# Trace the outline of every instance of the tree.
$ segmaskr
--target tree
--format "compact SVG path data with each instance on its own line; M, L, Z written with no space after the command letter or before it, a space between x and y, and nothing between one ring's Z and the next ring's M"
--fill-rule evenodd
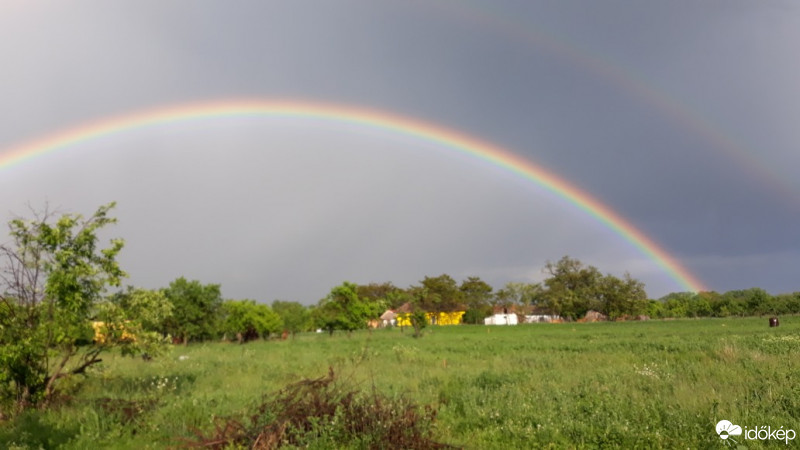
M459 289L463 300L466 305L467 309L462 317L462 322L468 324L482 324L485 316L491 315L491 304L494 298L492 286L482 280L476 276L472 276L462 281Z
M667 315L666 309L664 303L658 300L648 300L647 309L647 315L652 318L665 318Z
M161 324L172 315L172 305L161 291L141 289L128 286L127 290L112 295L109 300L101 302L98 306L96 317L99 321L94 323L96 336L99 330L104 340L110 339L119 343L123 354L130 355L142 354L150 357L155 356L162 352L166 338L161 331Z
M774 297L775 311L771 312L774 314L797 314L800 310L800 292L796 292L792 294L787 293L783 294L779 294Z
M567 317L575 318L584 315L587 311L600 309L600 289L602 276L598 269L592 266L585 266L578 260L565 256L556 263L548 261L543 271L550 276L544 282L546 289L543 295L546 299L545 304L553 313Z
M284 326L280 316L267 305L257 303L252 300L227 300L222 305L222 330L226 335L235 336L240 343L247 342L259 338L267 338L271 334L279 333Z
M187 281L183 276L170 283L171 284L162 292L173 306L173 313L164 323L162 330L184 343L194 340L203 340L212 338L218 334L218 325L219 311L222 304L222 298L219 284L202 285L198 280Z
M403 303L396 304L403 299L403 290L395 286L390 282L383 283L372 283L365 285L359 285L357 288L358 297L363 301L369 303L371 308L377 312L376 316L392 306L397 307Z
M540 284L534 283L508 282L501 290L497 292L495 303L499 306L508 307L515 304L521 306L523 310L527 310L532 306L538 304L542 295L542 288Z
M612 275L607 275L601 279L601 290L600 294L601 302L601 312L607 315L610 319L615 320L624 316L635 316L646 313L648 306L648 299L642 282L634 279L627 272L622 280Z
M320 328L327 330L331 335L334 330L343 330L349 333L355 330L366 328L368 320L375 318L380 314L380 304L360 298L358 294L358 288L356 284L346 281L340 285L333 288L326 298L322 299L314 312L315 320Z
M278 314L282 319L284 328L293 334L304 331L310 331L313 325L310 310L298 302L275 300L272 304L272 310Z
M690 314L691 309L691 304L694 300L697 294L693 292L678 292L672 293L666 295L659 300L664 303L665 313L665 317L673 317L677 318L686 317Z
M386 282L382 283L370 283L366 285L358 285L357 292L360 298L371 301L387 303L387 308L389 300L395 298L395 294L402 289L395 286L390 282Z
M718 317L727 317L731 316L742 315L743 311L743 306L737 302L735 298L727 293L721 294L712 291L704 294L710 296L710 302L713 316Z
M713 311L713 305L718 302L721 296L717 293L713 291L703 291L697 293L689 304L688 314L693 317L708 317L712 315Z
M0 273L0 394L5 401L14 401L18 407L50 401L59 382L100 362L100 353L115 342L111 341L102 344L92 343L93 332L90 319L108 287L118 286L125 275L115 259L125 243L120 239L111 239L108 248L99 248L97 234L103 228L117 221L107 214L116 204L101 206L88 220L77 214L64 214L56 220L48 209L29 220L17 218L8 223L12 243L0 246L0 257L5 264Z
M721 311L728 313L727 315L736 316L744 316L750 314L748 310L748 295L747 291L741 290L731 290L733 291L728 291L722 294L722 301L725 309Z
M418 338L422 336L422 330L427 327L428 323L428 317L425 311L417 309L410 313L409 319L414 330L414 338Z
M491 307L485 307L480 309L474 308L467 309L462 317L462 323L465 324L475 325L484 323L484 319L492 314Z
M437 277L425 277L421 282L420 289L415 290L416 303L420 307L426 311L434 313L452 311L462 308L464 295L453 278L446 274L443 274ZM413 286L410 290L414 290Z
M463 280L459 288L461 292L461 296L468 307L473 309L484 308L488 305L492 297L493 288L479 277L475 276L471 276L464 280Z
M747 299L747 307L749 314L754 315L774 314L774 307L772 303L773 297L763 289L759 288L751 288L744 291Z
M111 296L108 303L115 305L122 312L125 321L130 321L134 320L138 321L141 325L142 330L149 332L157 332L161 330L163 322L167 319L172 316L173 306L162 290L150 290L128 286L126 290L118 292Z

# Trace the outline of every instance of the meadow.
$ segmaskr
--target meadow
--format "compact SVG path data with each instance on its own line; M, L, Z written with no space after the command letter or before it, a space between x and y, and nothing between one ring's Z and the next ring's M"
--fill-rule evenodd
M387 329L333 335L308 333L284 340L258 341L245 344L213 343L169 347L166 354L150 361L106 354L103 364L69 390L67 399L46 411L29 411L0 424L0 448L109 448L130 449L180 447L195 436L193 430L213 431L215 417L248 417L264 396L300 379L324 376L332 366L338 377L361 390L432 406L437 412L433 435L437 441L465 448L725 448L713 427L723 418L739 425L800 430L800 317L783 317L779 328L768 328L766 318L677 320L643 322L538 324L511 327L457 326L428 327L418 340L411 330ZM738 436L738 443L751 448L787 446L783 440L755 441ZM311 447L328 448L324 436Z

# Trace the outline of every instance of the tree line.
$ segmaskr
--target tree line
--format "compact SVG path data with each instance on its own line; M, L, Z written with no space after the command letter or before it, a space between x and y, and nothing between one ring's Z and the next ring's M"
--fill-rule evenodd
M734 317L757 316L773 316L800 313L800 292L772 295L760 288L752 288L741 290L733 290L722 293L712 291L671 293L658 300L649 300L648 314L654 318Z
M283 330L292 333L322 329L331 334L336 331L350 332L366 328L386 310L403 310L416 330L428 324L427 314L457 311L464 311L463 324L483 324L483 319L497 310L521 314L543 314L559 316L568 322L581 318L589 311L596 311L614 320L646 316L653 318L717 317L793 314L800 313L800 292L772 295L759 288L724 292L681 292L669 294L659 299L648 299L643 283L627 274L620 278L610 274L603 274L596 268L566 256L555 262L547 262L543 270L547 277L539 283L509 282L497 290L475 275L458 282L448 274L424 277L419 283L405 288L398 287L391 282L360 284L345 282L332 288L329 293L314 305L305 306L297 302L276 300L270 306L250 300L222 300L218 285L205 285L180 278L161 291L169 301L172 314L157 330L182 342L221 338L242 341L267 337Z
M220 285L178 278L162 289L120 288L126 275L115 260L125 244L122 239L111 239L107 247L101 249L97 234L117 220L109 215L114 203L100 207L90 218L75 214L34 213L33 219L16 218L9 223L10 243L0 245L0 408L11 403L18 408L49 402L61 381L85 372L101 361L102 352L115 348L127 355L156 356L166 343L183 343L223 339L239 342L274 336L279 333L295 333L321 329L331 333L365 328L387 309L403 309L417 332L427 324L428 314L463 311L463 323L478 324L495 311L559 315L569 321L582 317L589 311L598 311L613 320L645 314L655 318L680 317L718 317L800 313L800 292L773 296L759 288L726 292L672 293L658 300L648 300L643 283L627 274L620 278L566 256L555 262L546 262L543 281L536 283L511 282L497 290L475 275L458 282L451 275L427 276L411 287L399 288L390 282L361 284L346 282L334 287L314 305L307 306L295 301L274 300L270 305L250 299L223 299Z

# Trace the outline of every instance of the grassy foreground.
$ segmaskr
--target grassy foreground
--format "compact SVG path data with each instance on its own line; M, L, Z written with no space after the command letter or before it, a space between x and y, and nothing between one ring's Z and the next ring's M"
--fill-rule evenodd
M179 446L181 437L193 437L192 429L212 430L214 416L249 415L265 395L302 378L323 376L331 365L339 375L367 391L374 389L390 397L402 396L421 405L429 404L438 409L435 436L438 441L468 448L724 448L713 427L722 418L744 427L767 426L800 431L800 317L784 317L779 328L768 328L766 318L686 320L614 323L521 325L514 327L458 326L429 328L421 339L414 339L411 332L392 329L346 335L307 334L285 341L254 342L245 345L218 343L172 347L166 356L149 362L107 355L101 368L94 371L63 405L48 411L31 411L0 425L0 448L161 448ZM738 437L748 448L785 447L784 441L753 441Z

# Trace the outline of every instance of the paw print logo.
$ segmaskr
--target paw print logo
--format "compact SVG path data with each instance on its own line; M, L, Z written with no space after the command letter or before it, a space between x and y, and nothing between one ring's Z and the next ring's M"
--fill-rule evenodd
M725 441L726 444L729 443L733 444L737 441L732 436L738 436L742 434L742 430L740 426L734 424L727 420L720 420L716 425L716 431L720 438Z

